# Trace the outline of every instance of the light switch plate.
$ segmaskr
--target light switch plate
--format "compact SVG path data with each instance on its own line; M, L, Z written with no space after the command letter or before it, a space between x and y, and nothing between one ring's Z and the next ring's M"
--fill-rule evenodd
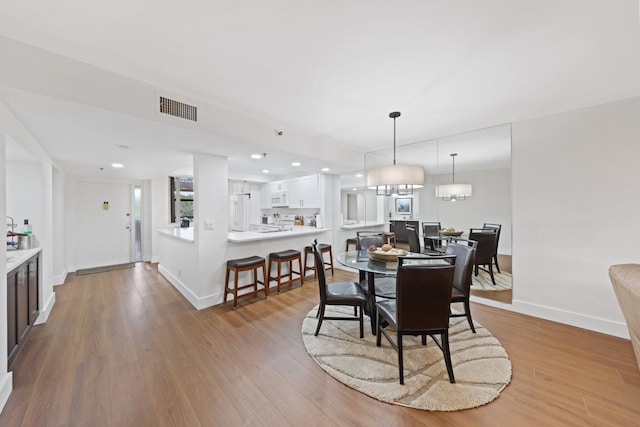
M204 223L204 230L207 231L213 231L215 228L215 220L205 220Z

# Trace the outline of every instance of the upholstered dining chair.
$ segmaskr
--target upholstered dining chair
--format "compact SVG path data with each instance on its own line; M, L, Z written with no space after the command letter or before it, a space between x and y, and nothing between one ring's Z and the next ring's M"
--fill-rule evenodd
M469 234L469 240L476 241L477 243L476 255L474 265L474 273L476 277L478 274L478 270L481 269L488 272L494 286L496 285L493 270L493 258L497 241L496 238L497 229L487 229L471 228Z
M415 253L421 253L421 247L419 238L419 234L418 230L414 227L410 225L406 225L407 236L409 243L409 251Z
M386 243L386 238L384 232L380 231L357 231L357 237L358 245L357 249L367 249L369 246L374 245L377 247L381 247L382 245Z
M450 303L455 267L455 256L445 256L441 257L424 257L423 259L441 258L451 263L450 265L436 264L425 264L413 263L419 258L413 257L398 257L396 300L385 300L376 302L377 314L377 328L376 345L381 347L381 335L385 336L398 355L399 378L400 384L404 384L403 361L403 347L402 338L406 335L423 335L422 343L426 346L426 334L431 336L443 353L450 382L455 383L450 353L448 335ZM387 326L396 331L395 343L387 331ZM440 333L440 342L432 335Z
M352 320L359 321L360 333L360 338L364 337L363 321L364 309L366 298L362 290L356 282L334 282L327 285L324 268L324 260L318 245L317 240L313 240L312 246L318 279L320 302L318 310L318 322L315 334L317 336L324 320ZM354 317L347 317L325 316L325 309L327 305L344 306L354 306Z
M462 303L464 308L464 313L450 313L450 317L466 317L472 332L476 333L471 314L469 301L470 295L470 289L472 282L472 273L474 268L477 242L459 238L452 237L448 239L445 255L456 255L455 269L452 289L451 304L458 303Z
M436 240L428 239L427 236L438 236L441 229L441 222L422 222L423 235L424 245L425 249L429 248L432 250L437 250L441 248L441 240Z
M498 252L497 254L498 249L501 230L502 225L501 224L489 223L484 223L482 228L485 229L495 229L496 231L496 242L495 251L493 257L493 261L495 265L498 272L499 273L501 273L498 262Z

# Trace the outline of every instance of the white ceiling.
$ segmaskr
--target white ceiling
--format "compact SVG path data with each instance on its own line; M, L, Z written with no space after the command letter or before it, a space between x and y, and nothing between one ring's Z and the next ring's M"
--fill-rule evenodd
M170 2L153 0L94 2L67 0L57 2L5 0L0 4L0 34L130 77L257 118L285 123L312 134L321 135L367 152L391 146L393 125L387 113L399 109L397 138L399 145L640 95L640 44L638 0L561 0L513 1L505 0L465 1L405 0L401 2L362 0L313 2L297 0L228 2L219 0ZM144 151L144 157L160 164L169 157L182 158L186 153L184 140L193 141L192 149L216 137L75 105L59 105L25 93L3 91L0 95L64 169L79 163L94 171L98 163L89 155L108 162L124 150L114 150L114 140ZM147 158L152 147L157 157ZM242 161L229 169L241 168Z

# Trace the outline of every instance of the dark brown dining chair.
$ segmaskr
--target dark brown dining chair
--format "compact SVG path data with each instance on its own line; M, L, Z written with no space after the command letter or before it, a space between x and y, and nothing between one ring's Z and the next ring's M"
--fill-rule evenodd
M421 249L418 230L414 227L410 225L406 225L406 228L409 245L409 251L415 253L420 253Z
M451 304L458 303L462 303L464 307L464 313L451 313L449 317L466 317L472 332L476 334L471 315L469 299L470 295L470 289L472 282L472 275L475 263L475 259L477 242L453 237L448 239L447 246L445 252L446 255L456 255L456 260L451 299Z
M493 257L493 261L496 267L498 273L501 273L498 262L498 252L499 242L501 231L502 224L488 223L484 223L483 225L483 229L495 229L496 231L496 240L495 251Z
M358 231L357 234L357 240L358 244L357 249L367 249L369 246L374 245L377 247L381 247L382 245L386 243L386 238L384 232L380 231Z
M478 274L478 270L481 269L489 273L494 286L496 285L493 270L493 258L495 251L496 241L496 235L497 231L494 229L489 229L471 228L469 234L469 240L475 241L477 242L476 255L474 265L474 273L476 277Z
M443 353L450 382L455 383L450 354L448 332L451 294L455 268L455 256L440 257L453 265L424 264L414 263L418 258L412 257L398 257L396 300L388 300L376 302L377 314L377 328L376 345L381 347L381 334L385 336L398 355L399 376L400 384L404 384L403 361L403 348L402 339L404 335L422 335L423 339L422 343L426 346L426 335L430 335ZM387 326L397 333L395 342L387 331ZM440 342L432 335L440 333ZM432 259L435 257L425 257L421 259Z
M442 244L440 240L428 239L428 236L439 236L439 232L441 229L441 222L422 222L423 237L425 249L437 250L441 249Z
M313 241L312 246L318 279L320 302L318 310L318 322L315 334L317 336L324 320L350 320L359 321L360 333L360 338L364 338L363 317L366 298L363 292L356 282L336 282L328 284L326 282L323 257L316 240ZM342 306L350 306L354 307L354 317L347 317L325 316L325 309L327 305Z

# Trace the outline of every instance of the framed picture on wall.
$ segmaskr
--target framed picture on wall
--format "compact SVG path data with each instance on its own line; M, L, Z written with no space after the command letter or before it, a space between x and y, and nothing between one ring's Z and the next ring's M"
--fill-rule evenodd
M412 198L397 198L395 199L396 209L396 213L399 214L412 214Z

